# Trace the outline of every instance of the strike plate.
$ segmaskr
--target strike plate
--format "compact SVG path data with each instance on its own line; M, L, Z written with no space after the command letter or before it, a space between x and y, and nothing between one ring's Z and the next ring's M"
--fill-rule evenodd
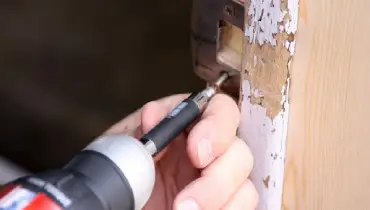
M222 25L226 22L239 28L244 32L244 3L232 0L193 0L192 17L192 46L193 66L196 74L201 78L207 82L212 82L218 77L221 71L237 71L230 67L217 61L217 54L219 47L219 43ZM238 92L240 90L233 90Z

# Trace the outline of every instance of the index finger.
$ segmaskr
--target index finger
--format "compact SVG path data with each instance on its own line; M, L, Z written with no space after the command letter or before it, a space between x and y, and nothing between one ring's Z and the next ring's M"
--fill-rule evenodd
M190 159L194 165L199 168L204 168L216 158L225 152L235 138L240 119L240 113L239 108L234 100L230 96L223 94L216 94L210 101L199 122L191 130L188 137L188 144L187 149Z
M145 113L145 108L150 102L146 104L142 107L129 115L109 128L104 134L108 134L123 133L134 136L137 136L136 133L140 125L143 126L143 130L148 131L151 129L175 107L179 103L191 94L178 94L174 95L161 98L155 101L163 107L164 112L150 113L144 115L155 115L152 117L148 117L143 123L142 120L143 110Z

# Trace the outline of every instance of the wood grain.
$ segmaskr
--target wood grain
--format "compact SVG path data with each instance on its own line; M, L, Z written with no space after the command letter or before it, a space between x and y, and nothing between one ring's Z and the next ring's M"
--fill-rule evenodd
M296 38L296 52L292 62L290 100L290 116L288 130L287 150L283 200L283 210L361 210L370 209L370 163L370 126L368 122L370 118L370 99L369 95L370 75L370 22L369 16L370 1L366 0L313 0L309 1L300 0L300 16Z

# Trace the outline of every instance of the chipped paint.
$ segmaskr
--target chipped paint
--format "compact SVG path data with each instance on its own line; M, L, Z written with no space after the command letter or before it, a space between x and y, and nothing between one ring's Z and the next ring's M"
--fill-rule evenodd
M263 181L266 188L269 188L270 176L268 175Z
M291 56L293 56L295 51L295 40L293 41L288 41L288 39L285 43L285 47L289 50Z
M289 34L294 34L297 30L298 23L299 1L297 0L287 0L287 7L285 10L281 10L281 0L251 0L248 10L248 16L250 16L250 23L246 23L245 30L245 35L248 39L250 43L257 43L261 45L268 43L274 46L278 43L274 35L280 32L285 32ZM292 56L295 48L295 42L293 42L285 45L290 52ZM287 21L285 21L285 25L282 25L279 23L284 22L284 18L288 15L289 17Z
M288 100L283 100L284 110L283 109L273 121L266 115L267 109L257 104L253 104L248 100L243 100L241 109L242 119L240 126L239 133L241 138L246 140L251 150L256 161L251 177L252 182L255 183L256 188L260 195L259 210L278 210L282 203L283 181L284 171L285 147L286 143L287 127L289 108ZM244 98L252 97L256 91L252 89L248 80L244 80L242 86ZM265 182L261 182L261 180L269 176L269 183L274 182L274 187L265 188Z
M299 0L288 0L287 8L288 8L289 21L286 22L285 27L285 31L288 33L292 33L292 34L296 33L298 25Z
M294 39L294 41L290 43L289 50L291 54L292 57L295 51L295 45L296 41Z
M299 5L299 1L297 0L288 0L287 8L288 10L289 19L290 20L286 21L285 28L286 33L291 34L295 34L297 30L298 24L298 19ZM290 43L287 45L286 46L292 57L295 51L295 40L292 41L287 43Z
M246 24L245 31L245 36L249 37L250 43L257 43L257 42L261 45L265 43L269 43L274 46L276 45L276 39L274 36L274 34L278 33L278 28L279 24L283 19L286 12L281 11L281 0L251 0L248 10L248 14L251 18L251 22Z
M251 175L251 179L255 185L260 197L260 201L257 210L281 210L282 206L282 200L284 177L286 145L289 110L289 94L290 82L289 73L291 61L295 51L295 42L294 34L296 33L298 22L298 0L250 0L245 4L248 9L248 14L246 14L246 24L245 28L246 46L245 56L243 68L247 70L242 79L242 89L243 99L241 103L242 120L239 129L239 136L246 141L250 147L255 158L255 165Z

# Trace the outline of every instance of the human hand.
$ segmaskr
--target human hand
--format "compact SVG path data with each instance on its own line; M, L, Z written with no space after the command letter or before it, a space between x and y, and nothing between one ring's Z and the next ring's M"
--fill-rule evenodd
M172 209L179 210L250 210L255 209L258 201L258 196L254 187L248 177L253 165L253 158L247 145L240 139L236 137L236 132L240 118L239 110L235 102L229 97L223 94L216 94L210 102L199 120L182 133L166 148L155 157L156 171L156 179L153 192L144 210L168 210ZM151 129L161 120L180 102L188 96L188 94L181 94L167 97L148 103L138 110L110 128L106 133L124 133L139 138Z

